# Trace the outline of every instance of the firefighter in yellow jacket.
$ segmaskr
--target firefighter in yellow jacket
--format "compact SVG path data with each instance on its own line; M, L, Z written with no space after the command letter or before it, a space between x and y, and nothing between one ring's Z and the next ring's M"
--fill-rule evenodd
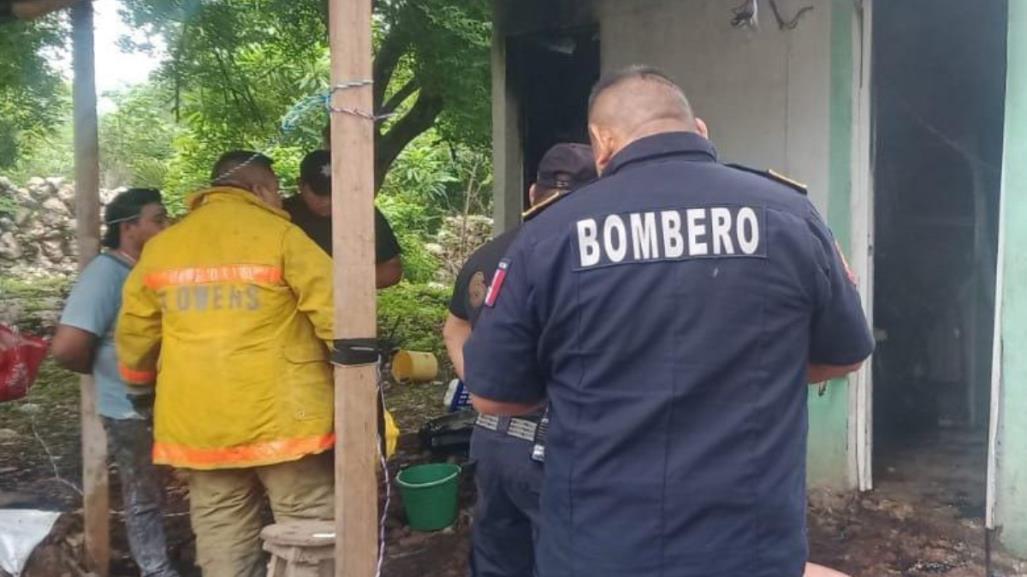
M189 198L189 215L150 242L124 286L122 311L116 329L117 352L123 378L130 384L156 383L154 462L188 470L192 524L197 537L198 562L206 577L248 577L264 575L260 540L262 497L267 493L276 521L333 518L333 473L329 450L334 444L332 376L326 344L333 339L331 259L281 211L277 178L266 156L238 150L221 156L213 172L213 187Z

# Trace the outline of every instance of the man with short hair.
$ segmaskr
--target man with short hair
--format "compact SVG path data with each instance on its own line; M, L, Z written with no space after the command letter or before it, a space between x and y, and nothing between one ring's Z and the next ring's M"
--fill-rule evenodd
M278 181L269 158L251 151L233 151L222 156L212 173L213 186L188 198L189 214L150 244L126 282L116 337L121 373L128 384L145 385L156 380L154 461L188 471L192 525L197 537L197 561L207 577L252 577L266 574L259 534L262 527L262 502L266 494L276 521L333 518L333 383L326 345L333 340L332 270L330 259L278 207Z
M332 255L332 227L331 154L327 149L310 152L301 162L298 194L286 199L283 205L295 224L305 232L328 254ZM376 287L380 289L395 285L401 280L403 272L400 246L390 225L382 213L375 206Z
M477 503L472 538L471 573L473 577L533 577L535 568L534 541L537 537L539 517L539 497L542 485L542 462L533 459L534 438L541 416L541 408L533 414L510 419L484 414L479 416L471 440L470 458L476 462ZM458 376L464 378L463 348L478 318L498 264L519 231L519 226L500 235L475 251L462 268L456 281L443 334L448 352ZM571 192L596 178L594 159L589 145L562 143L551 148L540 161L536 182L528 190L532 208L523 216L527 222Z
M681 89L661 71L634 66L602 79L590 100L589 131L600 179L526 224L502 260L483 313L464 350L467 383L478 411L502 415L529 414L545 398L550 406L538 565L542 577L573 575L659 577L801 577L807 559L805 490L807 383L842 377L859 368L874 347L855 283L830 231L798 184L769 172L721 165Z
M106 430L108 447L119 473L126 530L131 553L143 577L178 577L168 558L161 506L163 491L151 456L153 441L151 412L146 406L133 406L128 388L119 375L115 352L114 329L121 305L123 285L146 244L166 227L167 218L159 190L134 188L117 195L105 208L104 219L107 228L103 240L106 250L86 266L70 294L51 346L51 352L60 366L79 373L92 374L98 393L97 409Z

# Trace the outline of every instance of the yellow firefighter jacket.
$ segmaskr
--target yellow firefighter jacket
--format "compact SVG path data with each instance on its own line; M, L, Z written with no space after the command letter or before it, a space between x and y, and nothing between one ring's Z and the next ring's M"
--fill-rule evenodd
M122 376L128 384L156 383L154 462L182 468L207 469L250 467L290 461L327 450L333 445L333 385L326 345L333 337L332 267L330 259L304 232L290 223L286 212L268 207L247 191L226 186L201 192L189 198L190 215L150 241L123 287L123 305L116 329L116 345Z

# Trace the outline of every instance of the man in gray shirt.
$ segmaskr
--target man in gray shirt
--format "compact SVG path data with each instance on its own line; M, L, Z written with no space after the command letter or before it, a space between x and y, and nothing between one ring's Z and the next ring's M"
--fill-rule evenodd
M119 470L129 547L143 577L179 577L168 559L161 507L161 490L151 456L153 443L152 424L152 394L131 393L119 375L113 337L115 322L121 307L122 286L147 241L166 227L167 217L159 191L151 189L131 189L116 196L105 210L106 233L102 242L107 249L83 270L67 301L52 346L52 352L58 364L69 370L94 376L98 394L98 410L108 435L108 447Z

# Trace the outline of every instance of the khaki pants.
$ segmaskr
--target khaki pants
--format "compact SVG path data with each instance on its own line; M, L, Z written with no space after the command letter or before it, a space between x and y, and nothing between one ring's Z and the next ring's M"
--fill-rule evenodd
M266 573L266 561L259 536L263 524L261 520L261 504L266 493L276 522L309 519L334 519L334 476L330 452L306 457L297 461L252 468L205 471L189 470L189 484L192 526L197 538L197 561L205 577L263 577Z

